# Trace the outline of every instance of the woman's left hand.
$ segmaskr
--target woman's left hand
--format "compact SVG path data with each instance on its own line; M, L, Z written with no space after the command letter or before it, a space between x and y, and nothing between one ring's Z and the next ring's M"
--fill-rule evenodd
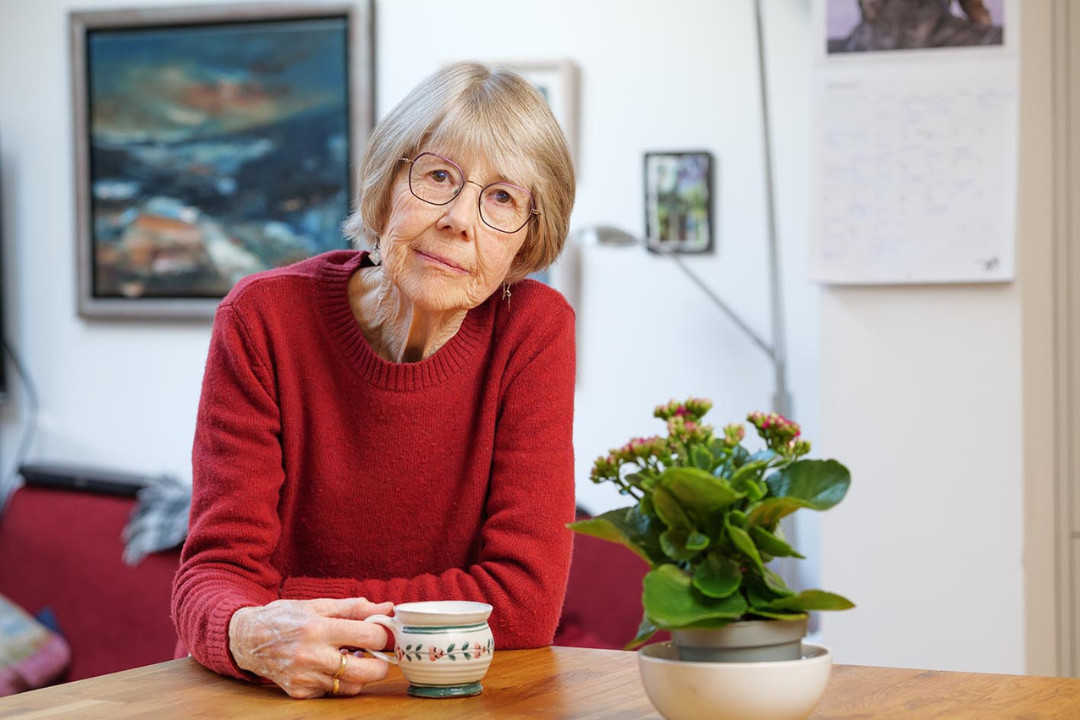
M278 600L261 607L245 607L235 612L229 623L229 646L238 667L273 681L293 698L311 698L327 694L356 695L367 683L384 678L389 667L383 661L352 654L342 654L341 648L384 648L388 639L384 627L362 621L373 614L388 614L392 609L392 603L375 604L363 598L350 599Z

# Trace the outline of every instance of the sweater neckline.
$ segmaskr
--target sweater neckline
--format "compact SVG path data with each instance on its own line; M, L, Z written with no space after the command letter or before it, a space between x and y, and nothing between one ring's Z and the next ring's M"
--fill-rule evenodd
M361 377L373 385L387 390L402 391L418 390L442 383L463 367L476 355L483 336L483 329L491 312L490 299L468 312L459 329L441 348L429 357L414 363L394 363L381 358L369 344L352 313L348 297L348 281L359 268L372 266L367 251L342 251L327 254L317 273L318 300L322 316L330 335Z

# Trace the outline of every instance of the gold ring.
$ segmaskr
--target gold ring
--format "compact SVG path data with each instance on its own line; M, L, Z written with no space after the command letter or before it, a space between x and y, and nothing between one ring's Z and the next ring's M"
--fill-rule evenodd
M348 653L341 649L341 660L338 668L336 672L332 677L336 680L340 679L344 674L346 669Z
M348 653L345 650L341 650L341 660L338 669L332 677L333 682L331 694L336 696L339 692L340 686L340 678L343 676L346 669Z

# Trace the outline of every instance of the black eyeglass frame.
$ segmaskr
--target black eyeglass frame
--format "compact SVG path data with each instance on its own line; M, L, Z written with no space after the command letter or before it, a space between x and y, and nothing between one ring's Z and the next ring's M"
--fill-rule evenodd
M542 216L542 212L536 209L535 199L530 191L512 183L502 181L490 183L484 186L467 179L463 170L457 163L434 152L426 151L419 154L414 158L401 157L399 161L409 163L409 186L411 194L418 199L426 203L437 206L444 206L454 201L460 193L466 183L471 183L480 187L477 199L477 207L478 215L483 223L494 230L506 234L513 234L520 231L534 218ZM456 168L462 181L462 185L456 189L453 196L444 202L440 203L429 200L418 195L413 188L412 168L415 166L415 162L425 155L435 157L448 163ZM495 226L486 220L482 208L482 201L484 190L496 185L505 185L520 190L528 195L530 204L530 212L520 226L513 230L505 230Z

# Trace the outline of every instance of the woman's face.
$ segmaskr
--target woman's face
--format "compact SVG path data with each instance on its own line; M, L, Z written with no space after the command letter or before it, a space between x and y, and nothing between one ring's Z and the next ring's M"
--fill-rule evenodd
M480 217L478 199L481 188L493 182L506 181L525 187L528 178L506 178L483 157L453 155L436 148L423 148L455 162L461 169L467 181L454 199L444 205L430 204L414 196L409 185L409 163L403 162L391 191L391 208L380 239L382 264L389 278L407 298L420 307L432 313L473 309L487 299L504 282L513 261L525 240L531 223L513 233L500 232L484 223Z

